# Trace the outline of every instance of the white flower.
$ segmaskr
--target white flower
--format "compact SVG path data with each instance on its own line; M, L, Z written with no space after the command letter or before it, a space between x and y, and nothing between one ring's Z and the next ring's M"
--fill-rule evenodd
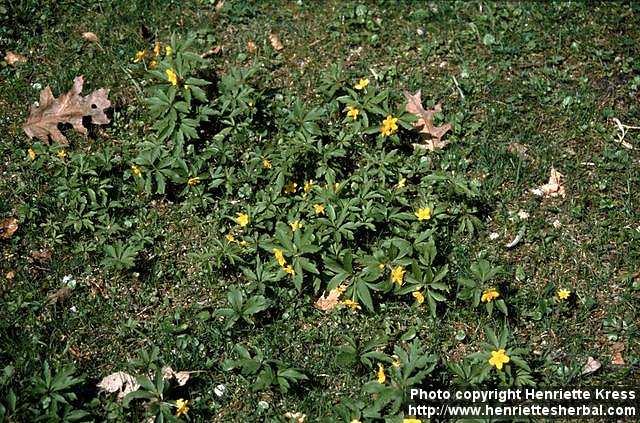
M62 280L62 284L68 287L73 289L76 285L76 281L72 275L65 275Z
M490 232L489 238L490 240L494 240L498 238L499 238L499 234L496 232L492 232L491 234Z
M224 394L226 390L226 386L223 384L219 384L214 388L214 392L218 397L222 397Z
M518 217L519 215L520 219L524 220L528 219L530 215L525 211L521 210L518 213Z

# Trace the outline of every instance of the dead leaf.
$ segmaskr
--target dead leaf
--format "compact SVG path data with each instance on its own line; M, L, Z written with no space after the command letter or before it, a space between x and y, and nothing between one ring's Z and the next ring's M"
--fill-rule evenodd
M52 254L51 250L46 249L42 249L38 251L32 251L30 252L30 256L35 260L42 263L50 261Z
M247 45L247 51L250 53L254 53L257 51L257 47L255 43L252 41L248 41L246 47Z
M50 87L48 86L41 92L39 104L31 107L29 116L22 128L30 139L34 137L48 143L50 135L54 141L64 144L69 142L56 126L60 123L70 123L77 132L86 135L88 130L82 124L83 116L90 116L93 124L106 124L111 122L103 111L111 106L108 96L109 90L103 88L95 91L84 97L80 95L83 85L83 77L79 76L74 79L74 85L68 93L60 95L58 99L54 98Z
M13 271L8 271L5 276L6 279L10 281L14 279L15 275L15 271L11 270Z
M18 227L18 220L12 217L11 218L7 218L1 221L0 222L0 238L8 239L17 231Z
M306 415L300 412L288 412L284 414L284 417L296 423L304 423L306 420Z
M592 357L589 356L587 359L587 363L583 366L582 371L582 375L584 375L592 373L596 371L601 367L601 363Z
M17 63L23 63L27 61L26 57L20 54L11 51L7 51L4 59L5 61L8 65L13 66Z
M436 104L433 109L425 110L422 105L421 94L421 90L418 90L415 94L411 95L408 91L404 91L405 98L407 99L405 110L414 115L419 119L413 125L424 137L426 144L421 147L421 144L414 144L414 147L427 149L431 151L442 148L449 143L441 140L443 136L453 128L450 122L440 126L434 126L433 119L435 114L441 112L441 103Z
M46 304L49 305L53 305L57 303L61 303L65 301L71 294L72 290L68 286L64 286L48 296Z
M202 59L203 58L207 58L218 54L222 51L222 47L221 45L217 45L214 47L206 52L201 54Z
M563 175L552 167L550 173L549 182L535 189L532 189L531 192L536 195L546 197L555 197L560 196L564 197L566 195L564 186L562 182Z
M325 297L326 292L324 292L322 296L315 302L314 306L318 309L324 311L329 311L333 309L340 303L339 298L341 294L341 290L337 288L331 290L327 296Z
M612 362L610 362L614 365L625 365L626 363L622 355L623 350L624 352L625 346L623 342L616 342L611 346L612 354Z
M224 1L222 0L220 0L216 3L215 8L216 13L219 13L223 7L224 5Z
M175 378L179 386L184 386L190 378L190 374L198 372L196 371L185 371L175 372L170 366L166 366L162 368L163 379L167 380L171 380L169 379Z
M140 386L132 375L124 372L117 372L104 377L96 386L109 393L118 392L117 398L121 399L129 393L137 390Z
M269 40L272 47L277 51L281 51L284 47L281 42L279 36L275 33L271 32L269 36Z
M82 34L82 38L87 41L93 43L97 43L99 42L99 38L98 37L95 33L91 32L83 32Z

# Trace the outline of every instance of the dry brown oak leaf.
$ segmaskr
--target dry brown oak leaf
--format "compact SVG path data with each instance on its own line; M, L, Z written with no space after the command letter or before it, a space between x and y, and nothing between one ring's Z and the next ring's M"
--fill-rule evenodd
M421 94L421 89L414 94L404 91L407 102L405 109L408 112L416 116L419 119L413 124L415 129L419 129L419 132L425 136L426 145L414 145L414 146L428 149L432 151L443 147L449 142L443 142L442 137L453 128L450 122L440 126L434 126L433 121L434 115L442 111L440 103L435 105L433 109L425 110L422 105Z
M24 131L30 139L35 137L47 143L49 142L49 136L53 140L62 144L68 144L68 140L60 131L57 126L60 123L70 123L75 130L83 135L87 135L87 129L82 125L83 116L90 116L92 124L106 124L110 122L104 111L112 105L108 98L109 89L101 88L84 97L80 95L83 85L83 76L79 76L74 79L74 85L69 92L61 95L57 99L53 96L50 86L46 87L40 94L39 104L31 106L29 116L23 127Z

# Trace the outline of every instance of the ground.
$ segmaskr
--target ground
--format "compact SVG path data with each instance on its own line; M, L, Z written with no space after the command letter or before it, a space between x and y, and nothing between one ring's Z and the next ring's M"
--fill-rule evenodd
M75 410L80 421L143 421L146 414L176 416L178 399L188 400L189 411L179 418L195 421L294 421L290 413L304 413L309 421L375 421L383 416L401 418L403 409L380 403L380 387L411 385L393 371L400 351L419 347L431 366L419 382L430 387L534 385L544 387L639 385L638 300L640 296L640 129L629 128L623 136L618 124L640 127L640 8L628 4L445 2L275 2L209 1L157 2L115 1L83 5L76 2L23 1L0 7L0 52L24 55L25 62L0 64L0 223L0 303L0 405L5 421L57 421ZM102 87L110 89L109 125L88 125L87 137L61 126L69 145L28 138L22 127L41 90L49 85L55 97L69 90L77 75L84 75L84 94ZM189 75L213 83L204 87L211 115L181 147L171 135L162 141L148 99L173 86L165 71L190 36L194 43L184 49L205 57ZM193 372L184 387L173 380L161 397L134 399L127 406L95 385L116 370L154 379L156 370L165 366ZM420 90L425 107L443 104L435 124L452 123L445 148L432 152L411 147L422 141L405 109L404 93ZM359 302L356 311L343 304L326 313L313 306L321 294L340 284L349 286L343 296ZM507 313L464 297L464 280L477 282L477 295L496 287ZM365 92L378 93L385 99L369 109L369 126L347 116L345 106L360 104ZM530 191L548 182L552 167L562 174L563 196L538 196ZM499 372L482 354L504 347L520 361ZM447 266L443 289L419 281L414 269L434 273ZM233 321L238 295L255 304L253 319ZM299 285L273 257L279 246L296 266ZM56 376L73 367L68 386L51 387L44 362ZM387 115L399 117L397 132L385 138L378 129ZM434 263L421 261L427 254L420 233L433 240L438 252ZM346 215L346 227L328 212L314 213L312 204L322 204ZM430 290L440 296L434 309L411 294ZM239 345L263 358L241 367ZM485 262L497 273L485 280L472 271ZM408 271L398 286L389 281L397 265ZM422 221L413 216L416 208L429 208L434 216ZM170 165L144 159L154 147ZM505 334L506 342L493 343L485 328ZM467 379L452 369L456 366L481 373ZM300 253L300 232L311 237L307 252ZM390 242L399 238L409 253L397 254ZM165 169L166 189L159 188L158 169ZM187 76L179 75L177 86L189 91ZM16 218L18 229L10 234L7 221ZM370 81L363 90L353 89L363 77ZM175 52L153 53L156 43ZM286 193L286 184L296 181L296 193ZM595 368L585 369L590 357L602 366ZM288 228L297 219L303 220L303 229ZM372 295L370 310L360 286ZM557 297L560 289L571 291L567 300ZM522 238L514 247L505 247L520 233ZM250 220L245 226L238 217L245 212ZM353 252L353 270L344 261ZM362 345L373 340L372 355ZM283 48L269 38L276 33Z

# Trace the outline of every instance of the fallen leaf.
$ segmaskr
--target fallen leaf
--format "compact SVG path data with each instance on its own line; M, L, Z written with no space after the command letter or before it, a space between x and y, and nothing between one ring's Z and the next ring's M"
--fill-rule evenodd
M555 197L560 196L564 197L566 195L564 186L562 182L563 175L552 167L550 173L549 182L535 189L532 189L531 192L536 195L546 197Z
M248 41L246 47L247 45L247 51L250 53L255 53L257 50L256 44L252 41Z
M99 39L95 33L91 32L83 32L82 34L82 38L87 41L93 43L98 43L99 41Z
M5 276L6 279L10 281L14 279L15 275L15 271L8 271Z
M30 252L30 256L35 260L42 263L42 262L46 262L50 261L52 254L51 250L46 249L42 249L38 251L32 251Z
M64 286L48 296L46 304L49 305L53 305L57 303L61 303L65 301L71 294L72 290L68 286Z
M7 51L4 59L7 64L11 66L13 66L17 63L23 63L27 61L27 58L21 54L15 53L11 51Z
M185 371L175 372L170 366L166 366L162 368L163 379L170 380L174 377L179 386L184 386L190 378L190 374L198 372L196 371Z
M34 137L48 143L50 135L54 141L64 144L69 142L56 126L60 123L70 123L77 132L86 135L88 130L82 124L83 116L90 116L93 124L106 124L111 122L103 111L111 106L108 96L109 90L103 88L95 91L84 97L80 95L83 85L83 77L79 76L74 79L74 85L68 93L60 95L58 99L54 98L50 87L48 86L41 92L39 104L31 107L29 116L22 128L30 139Z
M407 99L405 110L410 113L416 116L418 119L413 125L424 137L426 144L414 144L414 147L419 148L427 149L431 151L442 148L449 143L446 141L442 141L442 137L453 128L450 123L439 126L434 126L433 119L435 114L441 112L441 103L436 104L433 109L425 110L422 105L421 94L421 89L414 94L410 94L408 91L404 91L405 98Z
M0 222L0 238L8 239L17 231L18 227L18 220L12 217L11 218L7 218L1 221Z
M281 51L284 47L281 42L278 35L277 34L272 32L269 36L269 40L272 47L277 51Z
M601 367L601 363L592 357L589 356L587 359L587 363L583 366L582 371L582 375L584 375L592 373L596 371Z
M623 342L616 342L611 346L612 354L612 362L610 362L614 365L624 365L626 364L624 359L622 355L623 350L624 352L625 346Z
M313 304L318 309L324 311L329 311L333 309L340 303L339 298L341 294L341 290L337 288L331 290L327 296L325 296L326 292L324 292L322 296Z
M224 1L222 0L220 0L216 3L215 8L216 13L219 13L223 7L224 5Z
M219 54L222 50L222 46L221 45L217 45L214 47L206 52L201 54L202 59L203 58L207 58L211 56Z
M117 399L121 399L129 393L137 390L140 386L132 375L124 372L116 372L103 378L96 386L109 393L118 392Z

